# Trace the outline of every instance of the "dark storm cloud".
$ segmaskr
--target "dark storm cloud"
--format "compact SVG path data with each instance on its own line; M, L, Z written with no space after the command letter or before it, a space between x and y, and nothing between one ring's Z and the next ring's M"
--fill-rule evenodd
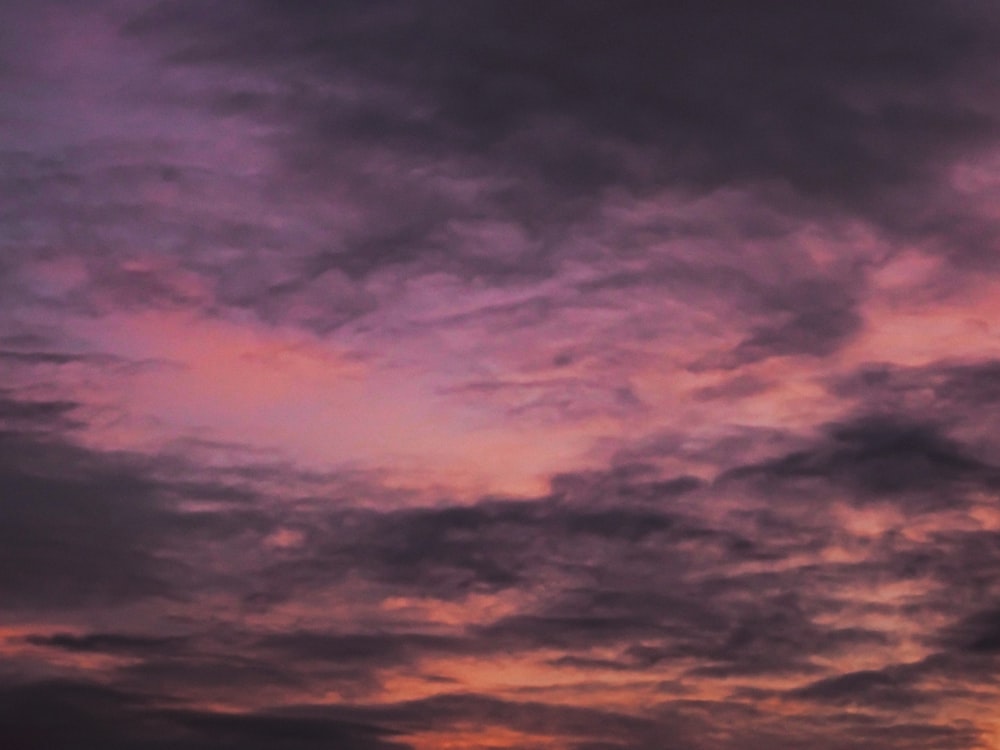
M994 89L989 54L1000 34L984 4L895 2L747 6L739 2L677 3L497 2L403 4L397 2L318 4L269 2L211 3L165 0L123 25L124 34L157 44L169 69L208 71L213 83L197 93L210 115L265 124L282 158L282 192L308 203L321 194L357 202L366 219L311 249L292 274L299 279L270 291L282 300L333 269L356 281L402 263L501 282L556 274L562 256L582 251L563 247L568 229L592 215L609 188L634 197L671 189L702 194L724 186L747 189L781 212L831 217L862 216L887 229L930 238L957 238L964 223L992 224L947 195L946 168L992 143L998 119L985 94ZM859 328L854 287L814 281L773 291L773 320L756 324L729 360L731 366L778 354L828 354ZM484 247L466 233L490 220L519 230L520 241ZM968 238L945 250L983 256L979 245ZM616 251L650 240L633 234L615 239ZM683 223L670 221L657 235L675 238ZM324 331L336 323L317 319L311 324ZM253 306L261 305L263 290L255 287Z
M996 467L979 460L972 451L951 438L936 425L912 421L908 416L885 416L879 415L828 426L823 440L817 444L770 461L729 471L722 479L744 479L777 486L802 482L818 481L817 489L840 486L851 490L850 501L861 504L887 498L897 498L913 510L933 510L962 505L968 490L995 487L1000 478Z
M234 747L249 750L280 747L290 750L307 750L334 746L348 750L405 750L409 745L393 742L391 730L349 721L259 713L237 714L162 708L162 698L141 694L131 694L90 683L43 682L0 686L0 729L8 746L15 750L63 747L100 747L109 750L129 750L139 747L178 750L223 750Z
M830 354L861 328L862 320L856 308L858 302L851 298L848 284L812 280L786 286L775 292L773 301L764 299L776 321L757 328L748 339L740 343L734 350L732 366L734 367L771 356L786 354L807 354L818 356Z
M907 684L894 674L894 670L872 670L845 674L817 681L798 690L793 694L798 698L837 705L851 705L896 710L906 710L930 699L914 686Z
M815 601L798 602L794 595L765 593L753 577L736 575L730 591L713 590L710 581L695 587L670 580L671 596L637 589L631 592L596 591L566 596L540 615L511 617L492 624L480 632L490 642L536 648L557 648L571 655L556 661L563 665L641 672L674 664L686 666L685 679L742 677L782 674L791 675L815 673L819 669L811 659L889 643L889 638L883 632L853 628L833 628L817 625L803 606L819 611ZM573 655L611 646L620 650L616 660L589 660ZM793 574L779 579L778 587L793 588ZM758 590L757 600L750 601L736 591Z
M6 351L0 351L0 360L29 365L34 364L41 364L58 365L87 360L89 358L83 355L74 355L65 353L36 351Z
M80 406L76 403L68 400L58 401L31 401L12 398L6 395L10 392L0 388L0 422L9 429L18 427L36 431L40 429L50 429L54 427L65 427L68 415Z
M25 640L34 645L82 653L140 654L141 655L173 650L184 644L184 639L175 637L147 636L118 633L88 633L80 636L68 633L58 633L50 636L30 636Z
M155 557L166 516L156 500L156 486L130 468L68 445L38 440L19 433L0 433L0 480L4 501L0 506L0 586L6 606L28 605L59 607L86 602L116 601L168 594L164 575L171 565Z
M818 554L834 540L830 531L792 517L785 519L748 514L731 528L719 528L698 518L699 502L711 502L713 492L686 478L664 481L625 471L559 479L551 496L528 501L485 500L474 506L340 514L308 525L325 529L288 559L266 569L258 581L272 592L314 591L343 580L349 571L393 592L459 601L473 592L547 591L543 605L466 629L459 638L433 638L413 633L341 634L308 633L267 639L261 645L304 655L309 650L346 665L366 664L375 668L435 655L509 653L556 649L580 660L593 649L617 648L620 657L604 663L610 668L640 670L673 662L691 664L692 675L711 676L813 672L811 658L890 642L882 631L817 625L813 618L827 606L819 593L832 573L809 568L769 574L738 571L740 564L776 564L795 555ZM839 576L848 582L866 572L846 569ZM814 588L811 598L787 593ZM695 490L701 500L684 498Z
M381 106L368 100L352 110L331 99L316 99L291 116L305 120L317 136L339 130L385 142L464 149L509 158L545 152L547 159L533 165L550 180L576 186L621 181L620 167L598 150L582 161L579 140L546 138L535 152L530 146L564 121L580 129L584 142L621 141L653 150L656 178L710 186L733 181L783 179L802 191L855 201L878 189L927 177L953 152L975 146L994 133L992 117L977 110L974 94L988 82L985 62L996 32L980 4L800 3L793 8L735 3L548 3L542 8L527 2L406 5L390 2L325 6L307 3L252 2L209 5L168 1L129 24L133 33L173 35L172 61L191 63L221 63L336 80L343 77L389 91ZM401 116L403 103L413 102L411 117Z
M763 606L747 609L731 627L724 638L702 657L709 663L691 670L690 675L718 677L751 676L769 674L808 674L820 671L812 657L845 653L889 644L892 638L884 632L859 628L831 628L817 626L800 607L791 607L780 602L784 597L771 597Z
M404 750L410 746L405 735L413 732L457 729L472 724L481 728L502 728L533 735L595 740L603 738L615 747L654 748L665 731L678 740L700 728L696 718L668 717L656 720L612 712L527 701L507 701L475 694L445 694L422 700L385 705L301 706L237 714L172 708L161 696L128 693L88 683L42 682L1 687L0 728L15 750L67 746L99 746L115 750L138 747L169 748L176 750L224 750L230 748L284 748L302 750L335 746L347 750ZM683 747L696 747L689 735Z
M858 294L859 278L855 272L847 272L841 278L831 274L824 278L790 278L783 275L780 286L756 280L752 270L737 273L729 270L730 281L722 284L716 276L718 268L707 267L693 275L688 283L710 295L738 299L741 311L757 321L748 326L745 338L731 349L716 353L693 363L690 369L697 372L715 369L736 370L747 365L773 357L792 355L826 356L836 351L862 329L863 321L859 308L861 301Z
M136 38L162 52L161 67L144 59L135 79L115 91L114 106L191 124L181 113L196 110L202 127L225 125L237 145L254 154L278 148L280 167L264 156L237 176L186 151L183 138L131 138L106 138L44 156L10 153L4 182L12 252L31 246L55 257L74 246L83 265L72 280L10 278L6 300L89 314L125 309L189 307L216 314L247 307L268 323L290 323L325 335L384 308L386 291L365 282L387 270L440 271L500 286L560 274L567 259L586 259L585 238L598 237L611 254L633 254L661 240L701 236L732 244L733 238L788 237L805 194L821 214L835 204L866 210L879 201L859 199L916 184L932 184L945 164L975 149L992 130L988 112L974 112L987 67L981 58L993 29L976 9L879 3L861 8L808 4L793 10L747 9L737 3L612 6L604 3L507 4L478 1L458 8L430 3L423 9L390 2L325 6L248 1L236 4L163 2L121 26L127 42ZM694 369L733 368L784 355L825 356L861 331L865 281L857 269L823 272L800 262L777 274L736 267L737 249L714 249L690 269L678 260L644 261L640 269L601 268L601 279L566 295L547 293L513 317L549 321L568 308L602 304L588 293L650 287L700 306L707 299L731 300L726 320L745 321L738 345L693 362ZM678 188L698 192L734 185L779 209L711 219L672 218L646 226L601 227L604 190L632 197ZM493 394L515 414L544 419L632 413L644 406L626 381L608 388L602 375L577 380L567 396L557 384ZM472 322L492 329L510 322L477 309ZM130 256L152 236L155 253L136 263ZM500 389L504 382L478 381L447 392L461 396L472 385ZM794 243L774 253L802 256ZM792 187L757 189L770 180Z
M144 699L91 683L48 682L31 684L7 685L0 687L0 730L14 750L32 750L36 748L66 746L81 743L123 750L136 741L133 712L142 705Z
M13 392L0 398L0 497L0 587L6 608L70 609L89 605L112 605L164 597L175 599L184 596L183 588L197 580L204 586L216 574L210 569L198 571L184 559L192 543L208 545L248 533L263 535L273 528L274 519L264 511L250 507L254 492L213 478L201 480L191 468L191 479L176 479L177 460L92 450L78 445L72 438L82 422L70 417L79 406L73 402L28 400ZM216 507L193 514L180 507L191 500ZM72 648L73 640L57 640L49 645ZM82 651L89 641L75 642ZM115 636L105 644L111 650Z
M681 540L726 545L729 540L671 509L671 501L698 486L690 479L623 481L612 476L592 477L594 486L563 476L555 496L522 501L483 500L473 506L405 509L384 512L351 510L312 520L312 544L270 570L276 589L286 588L290 581L299 581L306 586L320 586L354 571L384 585L412 588L446 598L461 598L474 590L497 591L537 582L550 571L562 568L586 567L580 556L613 559L623 545L636 545L636 555L655 555L660 548Z
M197 694L210 696L231 695L240 687L257 691L280 689L301 689L310 683L305 676L292 666L277 660L246 653L240 643L243 639L236 638L223 647L191 649L169 653L149 653L142 659L114 671L114 684L126 691L154 691L168 695L186 695ZM362 685L373 680L374 667L363 670L356 669L338 676L343 680L343 684Z
M962 620L957 627L948 627L948 637L937 644L945 644L946 650L934 652L917 661L889 664L881 668L849 672L811 682L784 694L784 699L843 708L852 707L870 712L882 712L890 716L959 697L971 697L995 684L996 661L989 653L965 650L968 643L955 640L955 635L962 632L970 622L980 620L980 612Z
M0 738L16 750L71 747L182 750L406 750L433 735L486 730L481 744L602 750L970 749L986 742L964 717L995 699L1000 648L997 412L1000 384L987 291L996 257L997 11L989 2L492 1L150 0L144 3L43 1L1 9L0 77L13 94L0 101L0 712Z
M982 657L1000 656L1000 608L993 607L974 612L948 628L944 641L954 649ZM994 559L993 572L994 579L1000 578L1000 565ZM1000 549L1000 539L995 539L993 544Z
M946 403L961 407L991 407L1000 404L1000 361L989 360L968 365L963 365L941 368L943 377L937 387L935 396Z
M995 358L977 361L955 362L943 361L908 367L882 363L872 363L855 372L835 379L829 384L833 394L855 400L861 408L873 413L919 413L942 424L970 428L988 428L1000 404L1000 363ZM993 451L992 442L986 433L977 448Z
M262 321L294 324L324 335L381 310L386 292L365 282L388 271L442 271L500 286L559 275L568 259L588 259L585 239L598 237L610 255L633 255L663 240L709 236L737 248L707 252L696 268L645 258L640 269L604 268L579 302L550 292L520 314L522 320L550 321L569 306L599 305L589 291L649 287L698 305L728 299L727 321L741 321L740 343L693 362L694 369L735 368L777 356L831 354L862 331L865 279L860 268L820 270L805 261L762 274L733 262L746 239L789 238L805 209L833 222L846 211L937 238L958 232L963 217L933 218L933 196L945 190L945 168L989 142L995 126L983 92L991 85L988 53L996 31L985 6L893 2L747 7L736 2L615 5L601 2L533 4L482 2L412 6L399 3L202 3L168 0L121 22L122 45L139 40L160 62L143 59L104 105L177 125L171 134L102 137L43 155L12 149L5 157L2 183L13 269L39 252L56 258L73 246L82 265L70 281L11 276L3 296L9 305L31 303L85 315L124 309L188 307L214 315L249 307ZM703 194L721 186L750 192L760 204L738 216L665 218L647 226L608 227L606 207L667 190ZM581 377L571 397L560 398L558 385L514 395L511 413L537 417L629 413L643 406L626 382L603 390ZM181 135L196 122L200 130L224 128L235 143L217 145L254 155L238 176L199 153ZM805 257L795 242L775 249L776 256ZM137 247L151 248L151 256L134 263ZM475 321L505 326L477 310ZM897 192L919 196L901 204ZM486 389L503 382L475 381Z
M266 748L278 743L283 747L306 750L334 746L348 750L406 750L408 744L392 741L393 731L348 721L305 717L260 714L240 715L200 712L186 712L171 716L177 723L194 734L195 742L191 746L196 748L208 741L208 747Z
M359 705L337 707L319 706L304 706L293 709L301 715L340 718L352 715L361 721L390 726L406 732L433 731L470 726L507 729L539 737L554 736L570 740L588 738L627 743L626 747L655 747L655 737L672 732L676 741L681 739L682 723L676 720L641 717L619 712L525 700L507 700L474 693L444 693L429 698L388 704L379 706Z
M740 469L711 484L684 477L663 479L646 466L564 475L553 480L551 493L528 500L483 499L469 507L341 508L299 500L271 506L257 493L227 491L225 484L156 481L122 460L50 443L44 450L21 433L16 444L25 466L44 470L45 478L8 471L7 485L36 503L46 518L30 518L22 505L6 503L5 547L20 585L5 581L7 601L70 611L81 598L104 602L183 593L188 602L219 591L246 597L261 613L358 580L378 597L409 596L456 603L475 593L516 592L528 599L516 612L442 631L422 621L264 632L222 611L209 629L188 618L197 636L147 630L38 633L25 641L34 648L129 659L105 673L114 689L47 684L6 686L11 704L27 708L3 716L12 730L57 746L70 733L115 747L223 748L280 742L305 749L327 743L362 748L406 747L404 732L453 729L470 723L636 748L655 748L662 732L679 732L691 748L791 747L803 737L835 730L837 737L901 747L884 715L867 726L837 727L824 712L859 705L872 713L940 705L949 692L929 686L928 676L984 685L989 672L962 659L962 653L993 654L995 613L971 605L1000 576L1000 549L994 536L947 530L922 543L887 534L868 544L862 560L819 564L819 555L848 538L821 518L811 518L784 501L737 510L725 518L706 516L713 503L760 477L776 484L807 476L821 492L850 487L850 498L920 495L924 461L940 475L934 490L991 481L991 470L965 456L960 445L931 429L863 420L830 428L825 440L777 461ZM225 696L236 684L256 689L373 691L392 669L433 675L435 659L541 657L554 669L655 675L674 668L678 681L664 687L662 715L635 716L481 696L455 695L381 706L350 705L235 715L156 709L139 691L168 697L192 691ZM841 655L890 647L893 632L828 622L829 616L852 604L843 592L868 581L905 581L914 579L940 582L910 604L914 617L954 610L955 623L940 636L941 655L922 664L840 674L825 666ZM752 710L753 696L695 705L675 697L701 683L767 677L799 681L799 687L770 696L822 707L813 724L772 736L745 715L740 739L703 740L720 711ZM968 736L946 726L913 728L932 747L962 747ZM302 543L265 553L261 541L278 528L300 529ZM916 479L872 484L870 461L888 470L916 466ZM181 514L165 498L208 497L212 510ZM182 552L203 568L196 574L167 566L155 554ZM118 531L84 524L74 502L117 521ZM48 551L36 573L24 566L28 544ZM62 725L45 725L40 718L56 708L68 717ZM69 477L51 468L57 459L76 467ZM50 545L67 523L81 526ZM834 739L817 747L845 748ZM51 588L72 586L74 596Z
M189 595L223 586L275 604L359 576L385 592L459 601L474 591L549 591L544 601L514 614L448 635L411 631L298 632L262 637L244 633L245 654L237 658L226 645L195 645L168 634L89 633L31 636L31 645L74 652L131 655L141 661L117 672L123 684L220 686L235 680L278 685L297 685L306 666L325 679L369 683L381 670L447 656L563 651L563 667L601 667L587 655L595 649L615 649L619 656L603 660L606 669L640 671L670 664L686 664L688 679L815 674L817 657L889 644L892 636L878 630L818 625L816 617L838 606L823 589L876 577L887 581L929 576L956 590L989 586L1000 574L1000 552L994 535L942 531L937 539L917 544L887 535L855 564L780 568L781 561L803 554L819 554L839 537L823 523L811 523L783 504L734 514L725 527L701 517L702 504L751 480L779 484L807 478L820 494L846 486L855 502L924 495L992 485L993 469L966 456L959 444L924 426L873 420L831 427L825 441L779 460L734 470L712 486L685 477L664 480L637 468L558 477L549 496L519 501L485 499L472 506L331 512L309 503L269 509L253 493L197 482L163 483L124 461L19 433L7 433L5 525L5 593L8 604L69 608L82 601L115 601L176 594L181 581L198 582ZM192 550L186 538L242 556L244 570L257 572L240 583L203 552L188 560L209 565L193 577L161 554ZM864 679L832 677L816 682L799 697L815 699L832 692L859 701L868 688ZM305 530L304 543L278 553L250 552L253 543L282 526ZM988 652L991 637L989 614L967 616L965 647ZM207 498L215 509L187 515L173 511L169 498ZM10 409L45 426L65 409L21 406ZM928 594L927 611L942 611L949 602ZM955 503L950 498L919 506L930 512ZM777 565L775 572L741 570L741 565ZM273 669L278 653L287 667Z
M898 750L916 745L944 750L973 747L980 733L965 723L874 722L868 714L848 714L787 716L778 724L753 707L737 701L670 700L657 704L645 717L527 701L502 701L483 695L448 695L381 708L351 707L351 712L367 720L414 728L460 725L470 716L481 726L498 726L528 733L565 738L569 747L606 750L660 750L666 738L672 748L722 750L778 748L792 750L804 741L823 750L844 750L865 746Z

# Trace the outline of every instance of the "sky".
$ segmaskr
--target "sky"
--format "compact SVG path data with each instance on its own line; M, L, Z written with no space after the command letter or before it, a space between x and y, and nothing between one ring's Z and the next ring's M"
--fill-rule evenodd
M11 750L799 750L996 750L1000 745L1000 5L984 0L619 0L7 0L0 4L0 743Z

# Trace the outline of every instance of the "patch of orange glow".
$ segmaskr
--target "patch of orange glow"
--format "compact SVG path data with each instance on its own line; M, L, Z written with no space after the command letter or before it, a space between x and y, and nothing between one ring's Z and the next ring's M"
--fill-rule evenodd
M432 598L395 596L382 600L379 607L392 617L437 625L459 628L477 624L490 622L523 610L526 597L517 591L512 590L497 594L471 594L461 602L450 602Z
M499 727L484 727L482 728L465 728L447 732L424 732L406 736L406 740L417 750L560 750L569 746L567 740L535 734L529 734Z
M950 297L931 301L913 299L910 293L901 294L897 297L873 294L866 310L867 323L861 336L847 347L841 358L852 362L891 361L898 365L917 366L945 358L994 357L1000 355L1000 330L995 323L1000 317L1000 298L996 293L995 285L984 283L976 287L964 289Z

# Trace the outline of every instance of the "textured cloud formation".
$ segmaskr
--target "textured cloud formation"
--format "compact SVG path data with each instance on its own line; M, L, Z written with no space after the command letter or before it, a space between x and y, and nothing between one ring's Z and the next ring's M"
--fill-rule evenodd
M988 2L403 2L40 1L0 7L0 259L0 738L6 748L245 748L651 750L985 749L997 744L1000 652L1000 307L997 199L1000 195L1000 13Z

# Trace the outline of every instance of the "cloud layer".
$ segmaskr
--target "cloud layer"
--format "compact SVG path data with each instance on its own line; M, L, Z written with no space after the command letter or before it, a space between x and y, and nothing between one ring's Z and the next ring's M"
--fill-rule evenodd
M569 750L979 749L995 745L1000 647L1000 339L997 335L1000 15L989 2L544 2L240 2L43 0L0 9L0 103L0 735L13 747L361 749L518 748Z

